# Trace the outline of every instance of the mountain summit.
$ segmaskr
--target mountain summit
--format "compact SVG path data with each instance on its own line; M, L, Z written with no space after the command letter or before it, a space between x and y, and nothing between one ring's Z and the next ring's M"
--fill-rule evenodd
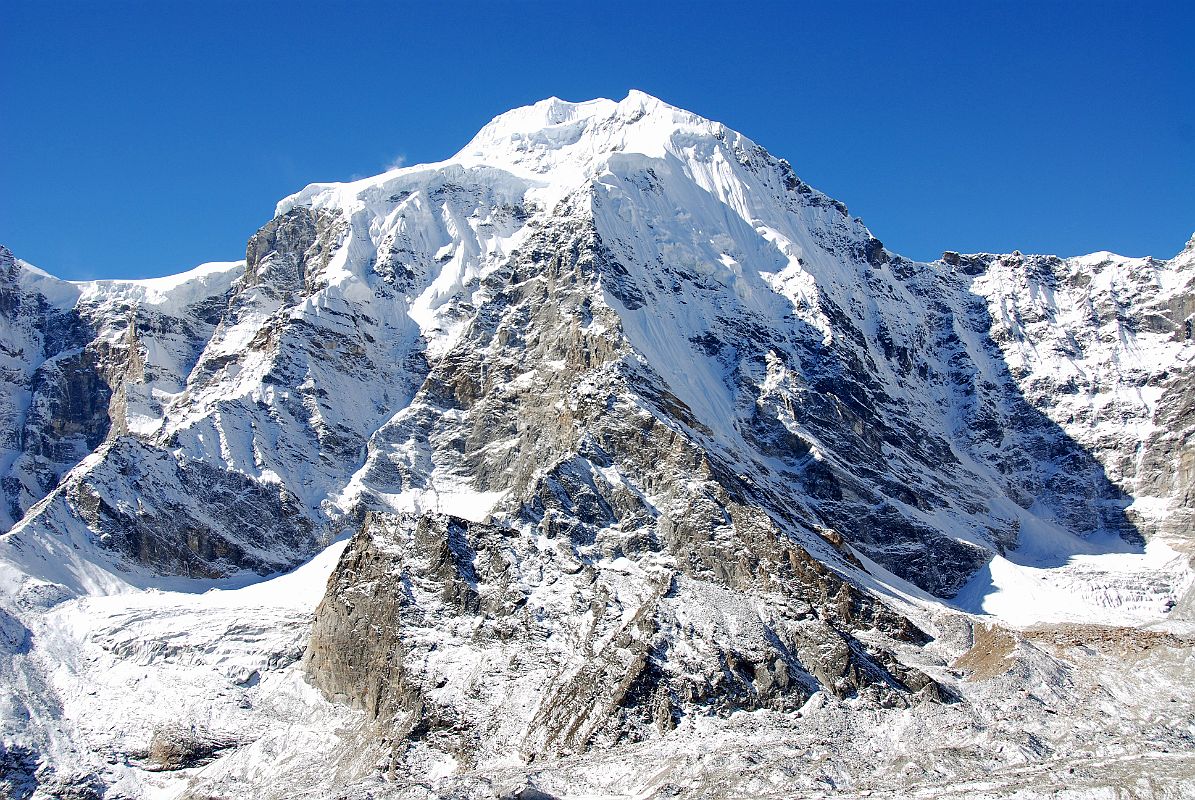
M12 773L49 788L78 777L147 797L154 782L132 751L168 770L209 765L180 777L198 794L352 783L406 791L433 775L444 792L481 792L577 754L664 747L741 723L798 726L803 714L902 713L905 720L971 719L968 702L987 703L947 663L984 636L971 615L989 612L1012 624L1067 621L1139 624L1186 612L1194 477L1190 457L1195 261L1191 247L1171 260L952 253L925 264L890 253L846 207L802 182L787 162L726 127L633 91L623 102L547 100L498 116L453 158L348 183L311 185L286 199L248 243L245 259L153 281L61 282L0 250L0 310L5 390L0 425L2 603L14 696L33 721L4 718ZM135 662L145 674L113 691L131 709L128 726L95 735L87 681L108 681ZM203 677L200 701L162 687L145 708L144 687L214 657L228 680ZM287 726L255 705L297 700L304 710ZM295 724L314 736L332 718L340 728L333 744L305 746ZM57 658L77 665L68 677L46 665Z

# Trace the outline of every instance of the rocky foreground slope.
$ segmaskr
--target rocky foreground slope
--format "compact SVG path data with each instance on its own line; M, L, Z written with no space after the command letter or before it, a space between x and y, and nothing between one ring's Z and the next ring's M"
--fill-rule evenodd
M1175 259L948 254L924 264L891 253L842 205L801 182L788 163L725 127L635 92L623 101L544 102L499 116L452 159L346 184L313 185L285 200L248 245L245 259L153 281L61 282L0 250L0 489L4 742L0 780L17 797L280 796L387 793L404 796L736 796L799 791L967 793L1119 788L1177 797L1191 771L1191 519L1195 488L1195 240ZM1080 770L1072 788L1046 777L1061 766Z

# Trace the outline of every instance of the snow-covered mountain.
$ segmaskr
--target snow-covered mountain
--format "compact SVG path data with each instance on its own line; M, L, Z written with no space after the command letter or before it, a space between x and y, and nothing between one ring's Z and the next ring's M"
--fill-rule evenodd
M453 158L346 184L315 184L283 200L237 261L151 281L61 282L0 250L2 566L7 786L19 796L51 796L84 783L95 796L331 793L336 786L401 793L513 793L539 770L539 793L784 793L801 783L729 783L679 756L700 739L722 742L723 757L742 751L742 731L762 724L771 758L829 724L851 748L868 749L854 715L887 714L911 730L931 719L978 726L997 676L1018 691L1068 665L1058 647L1093 647L1093 634L1053 633L1051 655L1018 630L1034 623L1164 624L1148 634L1162 684L1184 670L1194 488L1195 239L1173 260L948 253L922 264L889 252L845 206L801 182L787 162L726 127L634 91L623 102L547 100L497 117ZM950 776L961 781L999 763L1016 732L988 726ZM1025 674L949 666L965 650L1000 650ZM635 749L673 759L653 775L610 767ZM894 735L882 756L908 760L910 740ZM834 779L856 789L873 784L841 764ZM985 611L1005 621L990 633L972 622ZM1043 733L1041 759L1071 732ZM1092 673L1123 675L1115 658ZM108 706L123 718L104 728Z

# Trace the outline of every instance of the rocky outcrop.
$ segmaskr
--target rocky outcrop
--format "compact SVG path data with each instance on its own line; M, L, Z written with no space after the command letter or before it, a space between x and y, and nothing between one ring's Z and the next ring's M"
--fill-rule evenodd
M158 770L171 771L201 766L215 759L221 751L236 746L237 742L213 735L210 731L192 726L176 725L156 730L150 740L148 758Z
M304 296L311 296L328 285L323 272L343 241L348 228L337 214L304 208L296 208L276 218L262 228L249 240L246 251L245 285L249 287L264 286L277 293Z
M122 555L132 565L143 565L163 574L202 578L220 577L245 568L264 574L288 568L316 547L312 526L285 487L260 483L201 461L184 459L149 446L133 438L120 437L103 450L105 461L125 479L117 486L89 472L80 476L66 487L66 500L97 536L101 545Z
M927 637L910 622L857 589L800 549L741 522L749 550L737 575L690 569L680 548L641 551L606 560L564 536L469 521L444 514L405 515L371 514L342 556L315 617L305 663L307 675L331 698L366 710L402 761L408 742L436 748L465 764L512 747L531 756L583 752L591 747L659 735L687 714L726 714L745 709L796 710L819 688L842 696L864 694L883 704L906 704L920 698L942 699L940 687L919 671L905 666L879 643L887 639L923 643Z

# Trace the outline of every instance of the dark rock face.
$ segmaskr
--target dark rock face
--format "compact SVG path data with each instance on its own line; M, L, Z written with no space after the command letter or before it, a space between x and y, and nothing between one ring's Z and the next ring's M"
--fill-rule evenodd
M85 347L95 334L76 310L56 308L35 290L21 286L21 268L8 250L0 246L0 314L4 322L5 334L0 344L0 453L6 454L0 488L4 499L0 511L0 530L7 530L28 508L57 485L62 475L103 441L110 425L107 408L112 392L104 374L97 369L98 353Z
M38 788L36 776L39 760L37 753L19 745L8 746L0 742L0 787L5 791L5 796L20 800L28 800Z
M912 642L925 642L925 634L792 544L781 542L771 526L743 510L736 529L747 546L729 571L719 553L702 563L679 535L670 547L623 556L626 566L595 560L592 551L558 535L528 536L527 531L440 515L370 515L343 555L317 612L306 660L307 675L330 697L365 709L392 742L421 741L466 760L505 746L536 754L582 752L598 742L633 741L671 728L681 713L726 714L741 709L794 710L819 688L840 695L867 694L884 703L908 703L913 694L939 698L936 684L918 671L905 667L884 647L858 639L855 630ZM484 653L484 675L465 666Z
M260 230L249 240L246 250L245 282L247 287L263 286L281 294L294 293L309 296L327 285L321 274L345 237L346 227L337 215L300 207L274 219Z
M26 450L51 462L68 462L94 450L106 438L110 425L108 408L112 395L111 389L98 370L99 360L95 351L85 351L57 359L35 373L31 392L39 399L26 421ZM82 439L79 445L73 444L75 439Z
M150 741L148 757L157 769L170 771L201 766L215 759L220 752L236 745L235 741L227 740L214 736L208 731L191 727L175 726L155 731Z
M105 452L106 461L124 478L117 494L110 483L87 475L69 485L65 495L103 546L119 552L132 563L147 566L162 573L201 578L219 577L240 569L249 569L264 574L284 569L315 547L312 526L285 487L266 485L200 461L183 460L129 437L115 439Z

